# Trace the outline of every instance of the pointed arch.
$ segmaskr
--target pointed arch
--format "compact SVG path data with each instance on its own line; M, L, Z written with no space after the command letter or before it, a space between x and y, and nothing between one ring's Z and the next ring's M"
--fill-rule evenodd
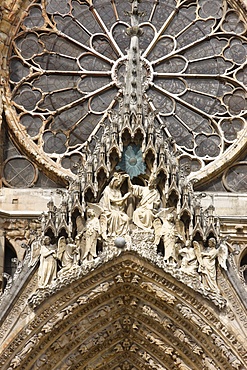
M232 369L244 365L244 359L239 350L241 346L231 346L234 334L229 332L219 318L220 309L169 274L149 263L135 253L126 251L116 258L99 267L72 283L68 290L69 276L65 274L55 286L36 291L29 299L29 307L25 307L29 314L29 318L23 321L18 329L18 333L6 347L0 359L1 369L15 368L28 370L39 369L41 363L43 369L84 369L117 369L117 365L122 369L134 366L138 369L164 369L171 370L175 368L199 370L203 369L206 360L218 369ZM4 358L8 358L8 362L4 363Z

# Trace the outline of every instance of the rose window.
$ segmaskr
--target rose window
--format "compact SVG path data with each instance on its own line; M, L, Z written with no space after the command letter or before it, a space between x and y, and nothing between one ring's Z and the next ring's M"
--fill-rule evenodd
M74 164L82 158L86 146L94 140L100 140L103 127L108 123L108 110L119 109L119 99L124 92L123 88L130 37L126 32L130 25L131 2L122 0L46 0L30 5L13 42L12 55L10 59L10 87L9 100L12 104L8 121L19 142L37 161L51 172L64 176L74 171ZM153 1L141 1L139 5L139 26L142 31L139 41L142 67L143 99L154 113L156 120L168 138L174 138L181 165L194 176L205 177L226 162L237 156L246 141L246 124L244 118L247 110L246 87L247 77L246 57L247 51L246 28L241 13L224 0L205 0L191 1L167 0Z

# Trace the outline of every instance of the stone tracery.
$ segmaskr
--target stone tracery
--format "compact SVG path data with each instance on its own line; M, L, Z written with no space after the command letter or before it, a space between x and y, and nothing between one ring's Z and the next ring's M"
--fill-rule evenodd
M246 54L245 27L241 14L224 0L218 2L213 15L210 9L212 1L205 0L194 3L189 0L139 4L139 14L131 15L131 5L127 4L127 16L118 1L102 6L98 1L81 3L74 0L68 1L64 9L55 6L52 0L46 5L44 1L42 14L40 3L32 5L14 42L10 76L12 100L19 114L21 132L20 143L25 138L36 154L37 160L54 172L61 177L73 176L74 168L69 165L75 161L84 163L102 138L102 126L107 130L113 128L111 135L114 145L110 145L107 137L100 153L108 158L107 167L101 167L99 163L92 163L93 172L97 174L102 170L107 176L115 156L122 157L121 147L128 138L121 136L125 130L134 136L136 143L143 135L142 150L146 155L151 148L148 143L150 136L160 137L173 138L180 162L187 174L197 172L197 178L203 178L208 171L209 164L222 157L222 165L225 151L236 155L234 147L241 146L244 142L246 102L244 90L244 65ZM110 110L116 110L123 105L121 117L111 116ZM151 114L156 119L151 125L148 121ZM131 127L129 119L136 122L135 128ZM210 172L215 171L216 166L210 165ZM13 126L13 119L8 123ZM32 14L37 15L33 21Z

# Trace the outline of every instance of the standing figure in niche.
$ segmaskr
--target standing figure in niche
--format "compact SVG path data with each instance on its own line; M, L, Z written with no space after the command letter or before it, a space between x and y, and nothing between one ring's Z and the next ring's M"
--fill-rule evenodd
M175 224L175 219L174 215L171 213L167 215L167 219L163 221L163 240L165 252L164 258L164 262L169 263L173 263L173 264L177 262L176 251L175 249L176 245L176 240L177 232Z
M29 266L34 266L38 260L40 256L41 243L41 239L40 234L39 236L37 232L35 234L36 238L31 242L31 250L30 257Z
M129 192L122 196L121 187L126 178L130 177L127 175L122 175L118 173L114 173L114 175L111 181L108 186L106 186L99 204L103 209L102 218L106 217L107 227L107 232L108 236L114 237L127 234L129 230L129 218L125 212L125 204L127 199L130 195Z
M192 275L194 275L198 273L198 263L196 255L194 249L191 245L191 241L187 241L185 246L181 249L179 250L179 254L182 258L180 269L187 274ZM194 240L193 245L196 243Z
M84 260L90 261L94 258L98 257L97 256L97 241L100 235L100 222L93 209L89 208L87 211L87 220L86 222L82 240L83 240L83 243L81 243L81 256L80 258L81 262L86 261Z
M160 198L160 194L156 188L157 183L154 174L152 173L149 179L148 186L132 185L129 180L129 185L131 188L133 196L140 200L133 214L133 223L141 229L147 232L152 232L153 226L153 221L161 202Z
M216 239L212 237L208 241L208 248L203 248L201 244L196 241L193 242L194 247L195 251L199 264L199 271L202 275L202 282L206 290L209 290L216 293L220 292L217 285L216 276L216 260L217 258L222 268L226 269L226 261L228 254L228 250L225 244L220 245L219 248L216 247L217 245Z
M40 264L38 272L38 283L39 287L44 287L52 283L53 280L56 279L57 273L57 257L56 250L54 245L51 245L51 240L49 236L45 236L41 245L40 254Z
M166 208L168 209L163 209L158 213L156 218L153 223L155 232L155 237L154 244L158 245L161 239L163 242L165 255L164 256L164 262L172 264L176 264L178 260L178 250L182 243L183 245L183 240L182 236L178 233L175 220L175 215L171 212L169 212L170 208Z

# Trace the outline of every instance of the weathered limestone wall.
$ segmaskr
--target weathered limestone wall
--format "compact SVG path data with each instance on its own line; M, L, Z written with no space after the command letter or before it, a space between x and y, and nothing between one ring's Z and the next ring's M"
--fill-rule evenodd
M47 211L47 204L52 197L55 203L58 204L60 199L59 195L56 193L56 189L41 189L37 188L31 189L20 189L2 188L0 191L0 213L13 216L18 215L22 215L31 216L40 215L42 212Z
M245 193L242 194L222 192L223 193L205 193L207 194L205 198L202 198L202 205L206 207L213 203L215 210L215 215L222 217L233 217L239 219L239 221L246 219L247 221L247 211L246 213L247 205L247 194Z

